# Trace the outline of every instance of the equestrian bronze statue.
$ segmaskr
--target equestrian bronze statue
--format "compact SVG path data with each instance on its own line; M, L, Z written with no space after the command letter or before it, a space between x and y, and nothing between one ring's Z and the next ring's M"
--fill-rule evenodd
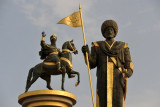
M77 72L73 70L72 59L72 53L77 54L78 54L78 52L73 42L73 40L69 41L66 41L62 46L62 52L56 47L56 43L57 37L55 34L50 37L51 44L46 44L44 40L45 36L46 36L44 32L42 32L41 49L40 53L39 51L39 55L40 55L42 60L44 60L43 62L36 65L30 69L28 75L27 79L26 88L25 92L29 91L28 90L35 81L40 77L46 81L47 83L47 88L51 90L52 90L51 86L50 85L51 79L51 75L62 75L62 82L61 89L64 90L65 73L67 73L69 78L72 78L76 76L74 74L78 75L77 76L77 81L75 85L77 86L80 82L80 76L79 72Z

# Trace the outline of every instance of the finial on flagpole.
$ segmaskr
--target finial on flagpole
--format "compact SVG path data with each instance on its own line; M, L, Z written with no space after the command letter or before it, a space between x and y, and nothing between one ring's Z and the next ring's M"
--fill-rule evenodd
M79 9L81 9L81 6L79 2Z

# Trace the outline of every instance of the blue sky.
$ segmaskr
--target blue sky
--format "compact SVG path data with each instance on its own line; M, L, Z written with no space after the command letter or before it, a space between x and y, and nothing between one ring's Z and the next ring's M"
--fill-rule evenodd
M81 82L78 87L74 87L77 78L69 79L66 76L65 86L66 90L73 93L77 96L77 103L74 107L91 107L92 103L87 68L84 62L83 56L81 52L81 48L83 44L82 29L80 28L75 28L64 25L60 25L56 24L58 21L74 12L78 11L79 2L81 3L87 44L91 47L91 42L95 41L104 40L103 36L101 34L101 24L108 19L112 19L117 22L119 29L118 34L115 40L127 42L129 44L132 60L136 66L132 77L128 79L128 90L126 102L126 107L158 107L160 96L159 89L160 91L159 78L160 74L159 70L160 52L159 46L160 34L160 6L159 8L160 2L156 0L93 0L25 0L0 0L0 34L1 32L0 47L1 51L0 60L1 69L0 82L1 89L0 94L0 107L21 107L18 103L18 96L24 92L28 70L35 65L41 62L40 58L38 53L40 49L41 32L45 31L47 35L46 38L46 42L49 43L49 38L51 34L56 34L58 38L57 45L60 48L65 41L73 39L79 53L78 55L73 55L73 69L80 72L81 76ZM31 86L30 91L35 90L46 89L46 85L45 81L39 79ZM61 84L61 76L52 76L51 86L56 90L60 90ZM91 72L94 95L96 95L96 69L90 71Z

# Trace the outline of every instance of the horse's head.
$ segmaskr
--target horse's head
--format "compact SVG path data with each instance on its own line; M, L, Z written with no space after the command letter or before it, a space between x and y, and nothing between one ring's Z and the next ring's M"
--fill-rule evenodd
M73 42L73 40L69 41L68 41L63 44L62 49L63 50L70 50L68 51L75 53L73 54L78 54L78 52Z

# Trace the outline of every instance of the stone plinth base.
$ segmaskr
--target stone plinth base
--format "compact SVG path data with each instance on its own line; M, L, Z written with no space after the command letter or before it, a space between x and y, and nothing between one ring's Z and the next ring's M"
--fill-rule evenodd
M71 93L65 91L53 90L35 90L37 91L32 91L21 94L18 98L18 102L23 106L21 107L71 107L76 104L76 96L75 96Z

